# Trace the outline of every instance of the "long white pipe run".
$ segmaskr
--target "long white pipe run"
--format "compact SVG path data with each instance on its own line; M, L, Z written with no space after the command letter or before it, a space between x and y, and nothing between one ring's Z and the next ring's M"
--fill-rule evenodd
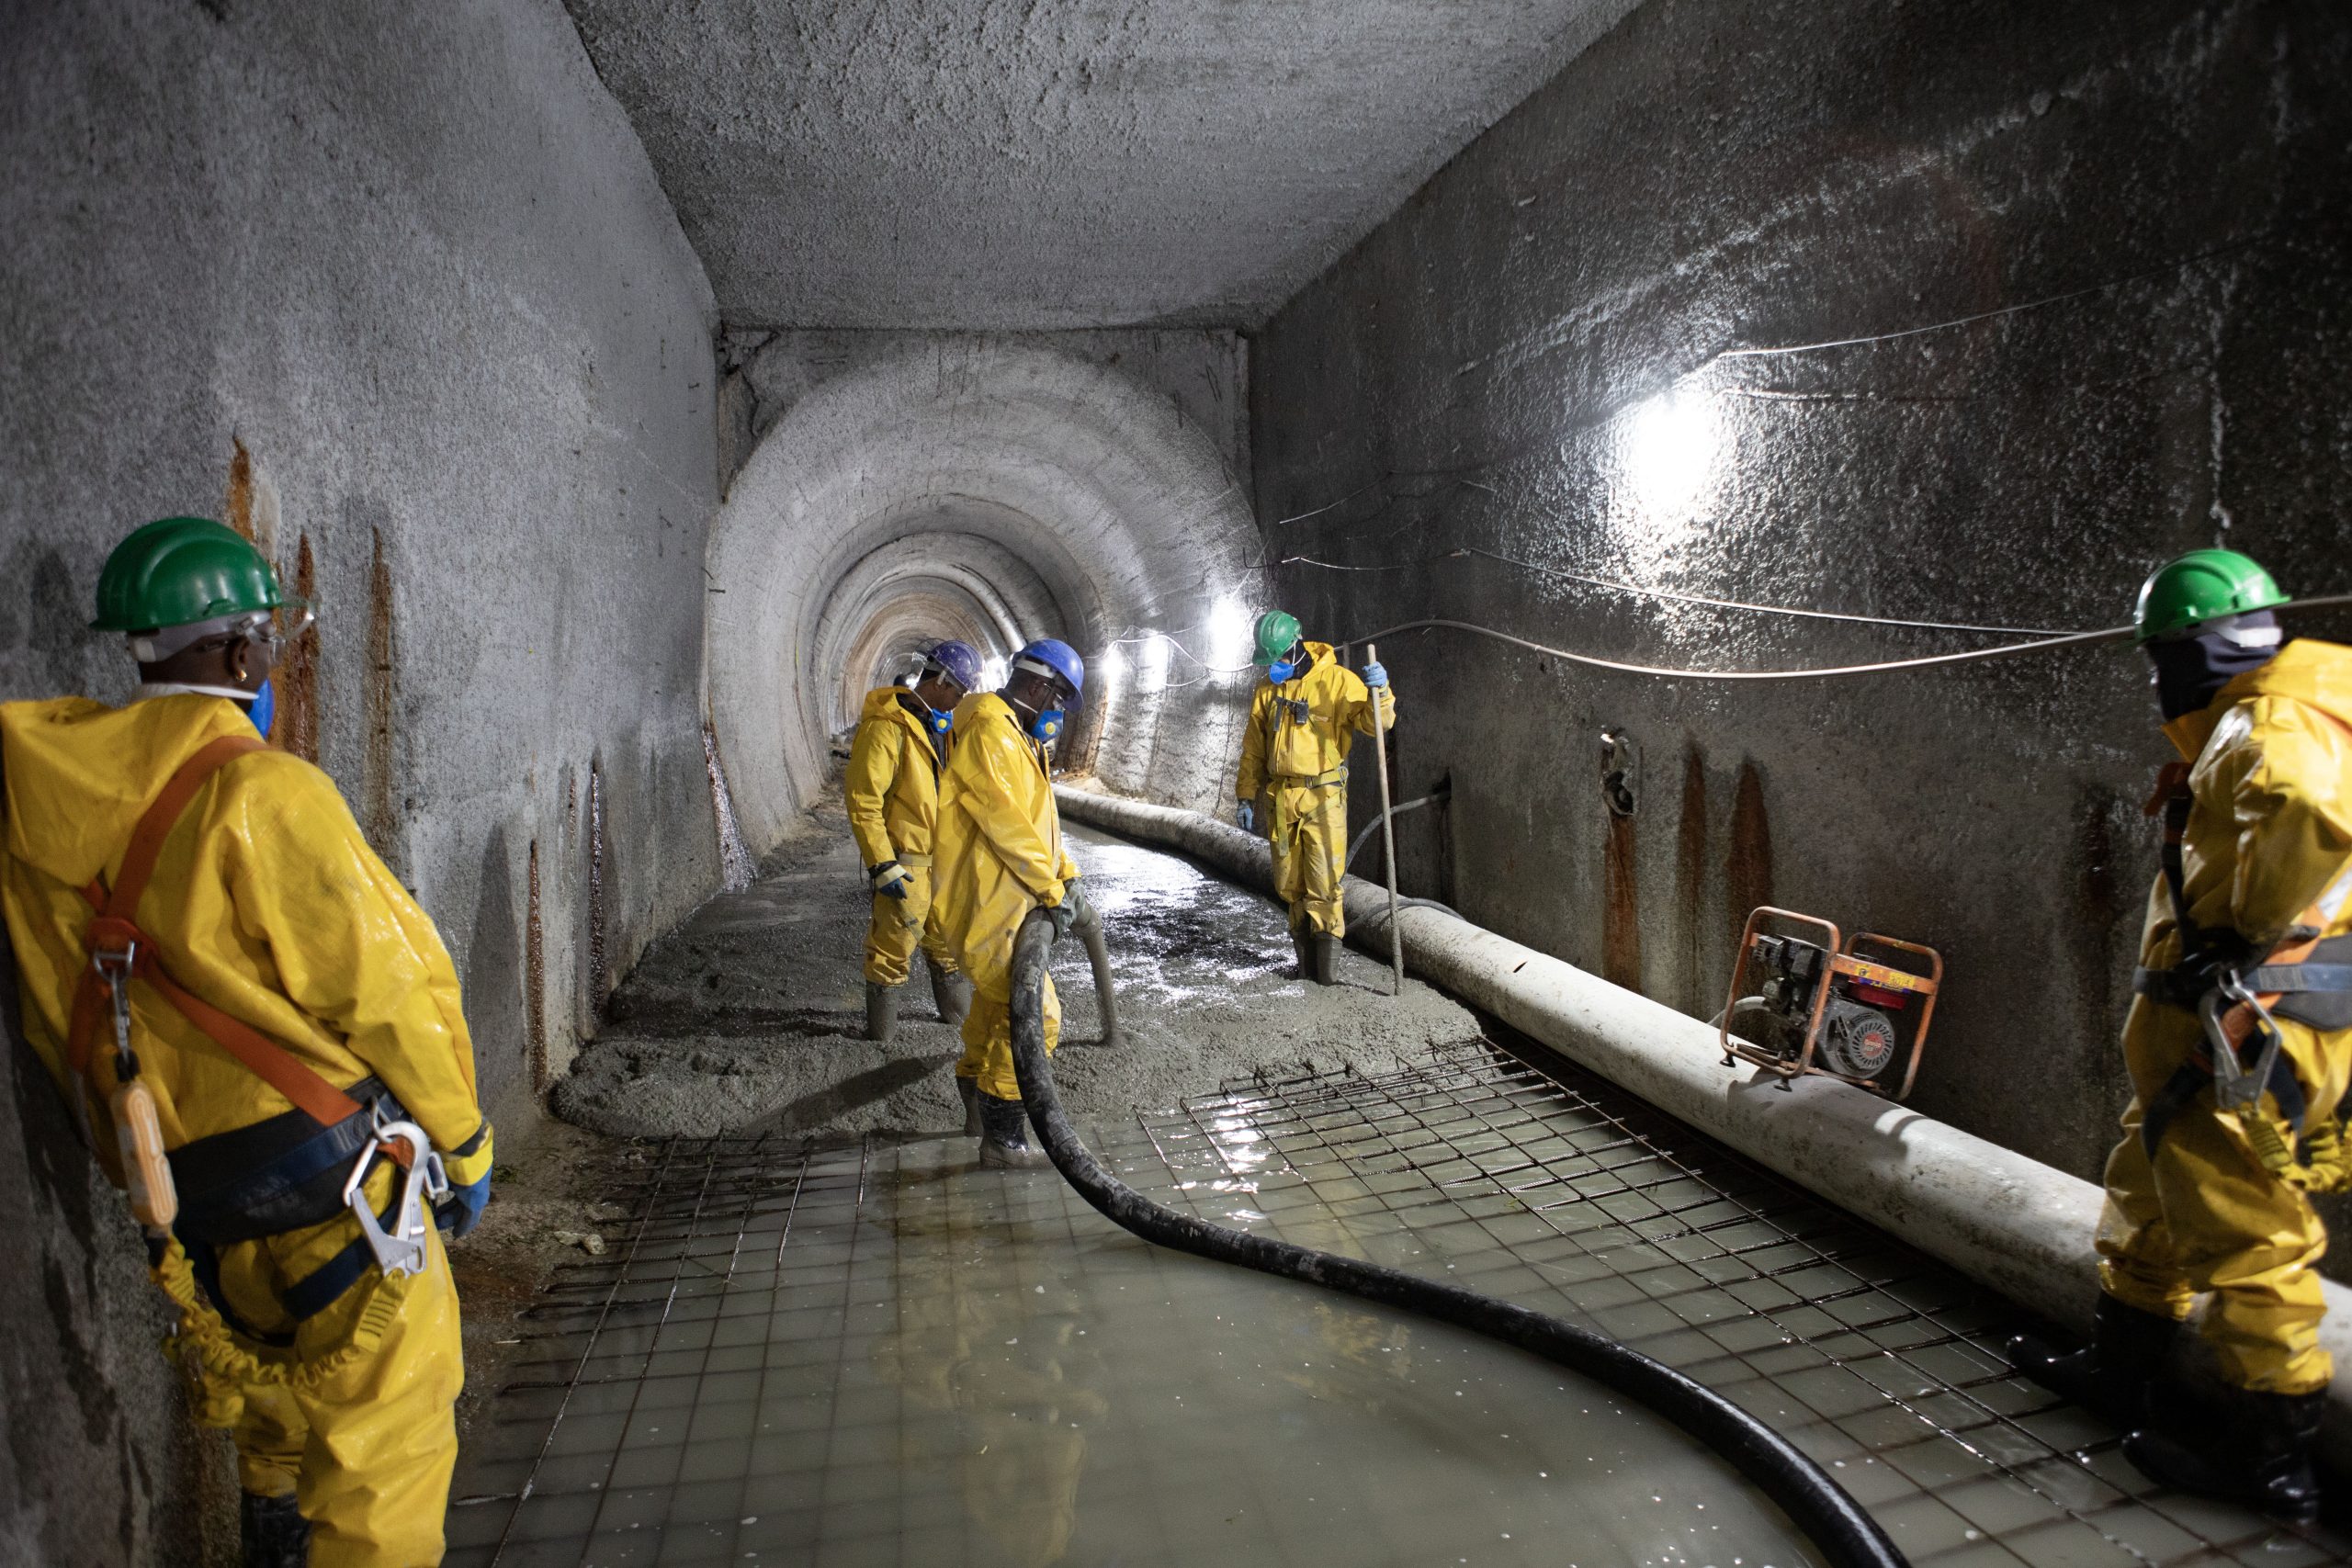
M2092 1238L2102 1203L2098 1186L1837 1080L1812 1076L1784 1092L1773 1074L1724 1067L1713 1028L1542 953L1434 909L1409 907L1401 915L1410 971L1679 1119L2044 1317L2087 1333L2098 1290ZM1182 851L1246 886L1272 890L1264 841L1200 814L1061 785L1056 795L1070 819ZM2352 1292L2329 1280L2322 1338L2337 1359L2327 1433L2332 1458L2352 1466ZM1384 891L1351 875L1342 883L1351 942L1385 958L1387 911Z

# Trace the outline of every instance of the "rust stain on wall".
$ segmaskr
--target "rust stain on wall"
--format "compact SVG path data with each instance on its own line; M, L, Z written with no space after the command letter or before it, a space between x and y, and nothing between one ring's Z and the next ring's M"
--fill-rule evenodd
M605 795L600 761L592 762L588 792L588 926L586 950L589 1012L593 1018L601 1009L610 989L610 964L607 938L607 902L605 889L608 867Z
M373 531L373 554L370 572L365 699L365 747L362 775L360 824L372 848L398 871L394 852L399 838L395 784L396 647L391 577L379 528Z
M1702 950L1702 925L1705 892L1707 819L1706 779L1702 754L1695 745L1687 750L1677 841L1676 883L1677 915L1681 933L1682 987L1686 1010L1698 1013L1706 1004L1706 954Z
M1759 773L1752 761L1745 761L1737 778L1730 830L1731 842L1725 865L1726 913L1729 922L1725 953L1735 952L1747 917L1754 908L1774 902L1770 837Z
M527 901L525 963L526 1045L535 1090L544 1091L551 1082L545 1003L545 963L539 852L536 838L530 843L527 864Z
M1604 896L1606 909L1603 934L1603 976L1611 982L1638 992L1641 988L1641 960L1635 853L1634 818L1610 813L1604 865Z
M250 454L240 438L232 438L232 456L225 504L226 521L231 527L249 540L254 539L253 465Z
M319 758L319 717L317 695L319 633L315 624L288 644L272 677L277 697L277 715L272 738L287 751L315 763ZM294 573L294 592L306 604L314 603L316 570L312 549L306 532L300 536Z

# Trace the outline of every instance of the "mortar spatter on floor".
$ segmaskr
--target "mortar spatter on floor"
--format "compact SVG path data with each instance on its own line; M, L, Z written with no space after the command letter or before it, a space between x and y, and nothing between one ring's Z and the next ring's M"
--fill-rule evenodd
M582 1126L630 1137L765 1132L941 1134L961 1125L951 1069L962 1048L956 1031L935 1021L921 975L905 991L897 1037L887 1045L863 1040L862 949L870 897L843 819L827 812L815 832L787 847L749 889L718 897L651 950L612 999L607 1028L553 1091L556 1112ZM1431 1045L1476 1038L1479 1027L1467 1010L1415 981L1392 998L1385 966L1343 953L1337 987L1315 987L1297 977L1280 907L1171 856L1072 825L1066 831L1090 898L1102 912L1119 987L1125 1043L1099 1049L1100 1014L1081 952L1073 942L1057 952L1055 968L1066 1016L1056 1074L1066 1103L1080 1114L1164 1106L1260 1070L1384 1070Z

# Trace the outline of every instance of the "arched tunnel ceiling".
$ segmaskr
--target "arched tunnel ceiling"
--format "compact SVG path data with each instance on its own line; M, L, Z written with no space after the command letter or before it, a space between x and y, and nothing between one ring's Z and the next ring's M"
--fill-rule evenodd
M1261 589L1261 539L1243 495L1209 438L1169 400L1118 371L1037 346L964 340L897 345L810 391L769 432L733 484L711 533L707 657L712 717L745 838L756 853L776 843L824 784L827 748L878 661L923 636L973 635L995 656L1035 636L1062 636L1093 660L1114 637L1144 629L1190 633L1223 601L1253 601ZM1109 748L1122 765L1159 771L1153 785L1163 799L1205 788L1190 775L1222 745L1159 748L1158 728L1193 724L1190 704L1210 702L1216 686L1187 687L1185 703L1118 703L1116 680L1096 681L1067 746L1074 761L1122 724L1151 727L1147 744Z
M1634 6L1635 0L1039 0L1020 6L978 0L566 0L595 67L634 122L730 323L755 326L1032 329L1123 324L1254 326L1349 247L1460 150Z

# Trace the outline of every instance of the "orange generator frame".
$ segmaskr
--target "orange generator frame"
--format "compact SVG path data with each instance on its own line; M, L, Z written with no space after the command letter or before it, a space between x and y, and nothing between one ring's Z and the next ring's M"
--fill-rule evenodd
M1770 906L1757 908L1747 919L1718 1031L1726 1066L1741 1058L1781 1076L1783 1089L1807 1072L1835 1077L1897 1100L1908 1096L1916 1078L1943 970L1940 955L1929 947L1874 933L1858 933L1848 941L1832 920ZM1766 1017L1781 1043L1770 1046L1733 1035L1730 1026L1742 1015ZM1805 928L1826 935L1821 942L1767 929L1767 921ZM1899 1086L1889 1087L1897 1056L1903 1057Z

